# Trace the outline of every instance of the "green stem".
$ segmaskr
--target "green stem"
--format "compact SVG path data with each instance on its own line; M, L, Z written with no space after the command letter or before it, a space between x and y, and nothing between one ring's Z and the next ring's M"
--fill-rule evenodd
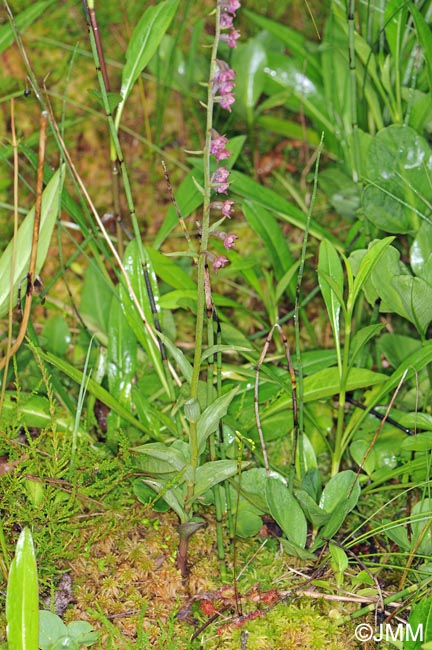
M349 362L350 342L352 330L352 314L354 305L352 303L351 296L348 296L347 309L345 319L344 351L343 355L338 408L336 437L334 451L332 461L332 476L338 473L343 452L343 447L342 443L344 431L345 415L346 389L349 371Z
M205 296L205 277L206 255L208 246L210 223L211 183L210 158L211 131L213 122L213 109L214 103L212 83L216 72L216 59L220 34L220 7L217 5L215 21L216 25L211 57L207 101L206 137L203 155L204 191L203 202L203 213L201 227L201 241L198 260L197 283L197 309L195 335L195 350L190 391L191 399L197 400L203 343ZM193 420L190 424L189 437L191 471L191 477L187 484L187 500L191 505L194 491L196 472L199 460L197 430L197 423Z

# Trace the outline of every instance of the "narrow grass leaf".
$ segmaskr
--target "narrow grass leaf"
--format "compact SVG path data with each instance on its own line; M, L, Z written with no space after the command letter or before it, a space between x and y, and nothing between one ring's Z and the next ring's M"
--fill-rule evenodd
M14 17L15 24L19 32L21 32L27 27L33 24L36 20L50 5L54 4L55 0L47 0L45 1L33 2L30 6ZM13 29L10 23L0 26L0 53L9 47L13 42L15 37Z
M409 9L414 20L414 21L419 42L424 50L424 57L426 65L430 92L432 92L432 31L425 19L413 3L409 3Z
M105 389L91 378L88 378L87 391L98 399L135 427L151 436L151 431L142 423L133 416L130 409L126 408ZM80 385L83 380L83 373L78 369L73 366L66 361L52 354L39 349L38 354L45 360L64 373Z

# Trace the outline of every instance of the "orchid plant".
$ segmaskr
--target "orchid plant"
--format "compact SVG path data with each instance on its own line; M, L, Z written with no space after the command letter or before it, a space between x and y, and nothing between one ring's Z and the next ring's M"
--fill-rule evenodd
M220 490L222 482L238 473L238 461L216 457L218 442L213 438L237 389L222 396L220 381L215 394L212 372L208 370L207 385L207 395L204 400L200 390L203 367L203 355L205 344L209 350L214 344L214 323L217 319L211 295L210 267L216 272L228 264L228 258L210 251L210 241L212 237L222 239L225 249L229 250L235 245L238 235L219 230L219 226L232 216L234 201L226 197L230 187L230 170L221 163L231 156L227 137L217 132L213 127L213 112L216 104L229 113L234 102L235 74L226 62L218 58L218 50L221 40L234 49L240 35L233 22L240 5L239 0L218 0L215 12L215 32L212 46L206 107L206 135L203 151L203 184L198 186L203 203L201 220L197 224L200 240L199 250L195 255L197 271L197 304L194 359L189 379L189 396L185 403L184 414L188 427L188 443L177 440L168 448L160 443L146 444L134 450L145 455L141 466L150 476L141 480L152 489L180 516L180 542L177 563L183 574L187 573L187 551L189 537L205 523L194 517L197 501L213 489L218 521L221 525L225 500ZM210 461L202 462L207 440L210 448ZM223 556L223 544L219 533L218 540L219 556ZM165 463L165 476L159 462ZM214 161L218 166L214 171ZM166 471L166 463L171 471Z

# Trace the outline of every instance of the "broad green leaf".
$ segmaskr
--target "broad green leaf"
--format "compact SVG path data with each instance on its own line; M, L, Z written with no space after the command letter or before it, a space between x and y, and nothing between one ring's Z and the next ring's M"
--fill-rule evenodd
M278 283L276 287L275 294L275 299L278 303L282 296L288 288L293 282L301 263L301 258L290 267L282 277Z
M332 477L325 487L322 494L319 506L326 512L331 513L340 507L343 502L351 511L354 508L358 500L360 493L360 487L356 473L350 470L345 470Z
M432 431L425 431L413 436L407 437L402 443L401 448L406 451L428 451L432 449Z
M339 529L343 523L347 515L356 506L360 493L360 486L355 473L350 470L346 470L335 475L330 480L324 489L320 502L320 507L331 514L330 519L324 524L311 548L318 549L326 539L331 539Z
M410 262L411 268L415 275L423 278L428 284L432 286L432 225L424 221L421 225L411 246L410 253Z
M378 261L385 251L390 245L394 239L394 237L386 237L385 239L379 240L371 246L362 259L360 265L356 274L351 294L348 298L348 302L353 306L354 306L359 293L364 286Z
M235 515L235 522L236 526L235 531L235 535L242 538L253 537L259 533L263 525L263 521L257 510L252 507L248 502L241 500Z
M268 50L267 55L267 64L265 69L267 80L265 91L271 94L282 88L288 90L286 103L288 108L293 111L303 110L306 115L322 130L326 131L326 142L334 135L336 128L328 109L322 86L322 78L313 71L306 72L304 62L297 61L291 57Z
M362 198L363 209L366 217L378 228L391 233L416 233L422 220L431 221L429 207L432 197L432 191L430 179L432 168L432 153L428 142L411 127L394 124L380 131L371 142L368 153L366 168L366 185Z
M161 498L156 497L155 490L148 485L142 478L136 478L132 484L132 488L135 495L140 502L146 506L151 505L152 510L156 512L167 512L170 507L166 501Z
M300 559L307 562L312 560L312 562L316 561L316 555L289 540L283 538L279 540L282 547L287 554Z
M294 496L283 482L276 478L269 477L267 481L266 490L266 495L269 506L270 513L281 528L289 541L305 549L307 530L307 524L305 516L302 509Z
M179 517L181 523L184 523L188 521L188 516L182 504L184 499L178 488L167 488L166 484L160 480L148 479L147 478L142 480L155 491L154 492L160 496Z
M330 513L325 512L322 508L320 508L311 496L304 490L295 490L294 494L301 506L307 518L312 524L315 529L319 528L327 522L330 518Z
M335 394L339 391L340 387L338 369L336 368L328 368L304 378L304 393L303 397L305 402L313 401L317 399L322 399ZM385 374L373 372L367 369L359 368L352 368L349 373L347 379L346 390L350 391L375 385L386 381L387 377Z
M235 98L236 96L235 110L241 110L250 126L253 122L253 112L263 90L265 77L264 69L267 59L265 49L259 40L251 38L245 43L240 43L234 51L232 59L232 67L236 73L236 81Z
M426 334L427 329L432 320L432 286L430 285L421 278L404 275L394 277L391 284L395 291L400 297L407 317L414 325L423 338Z
M64 318L60 316L52 316L42 330L42 335L46 340L46 347L49 351L58 356L63 356L69 347L72 339L70 330Z
M197 432L199 453L204 452L205 443L209 435L214 432L217 428L221 419L226 415L229 406L231 402L238 390L238 387L236 387L224 395L223 395L212 402L203 412L200 416L197 423Z
M65 417L61 411L56 411L53 416L51 412L51 406L48 398L38 395L27 395L21 391L18 404L16 398L16 391L6 391L5 398L3 404L3 409L4 415L14 414L15 423L21 423L29 428L45 428L51 425L55 421L58 428L64 431L72 432L74 427L73 420ZM81 430L79 435L84 435Z
M350 452L353 459L369 476L376 470L377 462L375 448L371 446L369 440L360 439L351 443L350 448Z
M348 42L349 38L346 27L347 20L345 15L338 15L333 6L324 28L324 42L327 46L323 45L321 56L325 107L321 107L322 112L327 114L329 119L336 128L335 134L342 145L339 149L347 163L346 168L352 171L356 167L354 145L352 138L353 124L357 117L354 112L357 108L352 101L351 73L348 59L349 49ZM327 142L327 132L325 138Z
M126 62L123 68L121 90L122 100L118 107L115 120L117 130L118 129L125 103L135 82L154 54L174 16L178 5L178 0L166 0L156 5L148 7L136 26L130 39L126 55Z
M38 603L39 598L36 560L31 532L28 528L24 528L19 536L14 557L10 567L6 599L6 613L8 646L9 650L38 650L38 630L39 626Z
M13 299L13 305L16 305L19 284L26 276L28 272L31 253L33 227L35 208L33 207L26 216L19 228L17 234L16 248L17 252L13 279L11 275L13 246L13 240L11 240L0 258L0 318L5 316L8 312L9 306L9 297L12 285ZM64 165L54 175L43 192L42 200L40 228L36 268L36 273L40 273L46 258L52 235L58 214L64 177Z
M364 348L368 341L381 332L384 326L383 324L377 324L373 325L370 325L362 328L356 332L351 341L350 352L350 366L352 366L357 356Z
M348 557L344 550L340 547L335 545L332 542L329 546L330 553L332 560L332 566L335 571L344 573L348 566Z
M111 92L107 92L106 95L109 107L111 113L114 114L115 110L122 100L122 96L120 94ZM100 90L92 89L88 91L89 95L95 97L99 104L100 108L105 108L104 99Z
M56 643L60 638L68 636L68 629L59 616L52 612L47 610L41 610L39 613L39 646L40 650L52 650Z
M92 625L86 621L71 621L67 626L68 635L72 638L79 644L87 646L93 645L97 641L99 636L97 632L93 631Z
M14 20L17 28L20 33L29 26L31 26L36 20L50 5L54 4L54 0L45 0L47 1L32 2L31 5L14 17ZM13 29L10 23L8 23L0 26L0 53L2 52L13 43L15 37Z
M432 498L425 498L417 502L412 509L411 516L412 546L415 546L417 552L429 556L432 554L432 531L431 527L432 507ZM422 537L420 544L418 545L419 538Z
M411 631L411 638L404 639L403 650L426 650L432 640L432 596L423 597L416 601L412 608L408 621L408 625ZM421 624L422 628L422 635L418 634L418 633Z
M113 285L110 279L100 267L95 260L91 258L87 267L81 293L80 314L90 331L101 333L106 337L108 330L108 320L111 302L115 293Z
M365 294L370 304L375 304L377 297L381 299L380 312L394 312L405 318L414 324L421 336L423 337L432 318L432 286L422 277L413 277L407 268L400 261L400 252L395 248L391 246L383 252L378 262L372 271L369 280L364 283ZM432 269L432 255L425 268L426 275L430 264ZM350 261L356 262L355 258L351 256ZM362 256L362 263L366 257ZM374 248L374 243L370 249Z
M241 476L230 482L230 489L231 503L236 503L238 492L240 491L241 498L244 498L248 504L252 504L255 510L261 513L268 513L268 505L266 499L266 489L267 473L264 468L253 467L252 469L242 472Z
M194 495L195 497L203 494L216 485L234 476L239 470L238 462L235 460L218 460L205 463L196 469L196 480L194 490ZM245 462L240 466L246 469L249 463Z
M180 472L184 470L186 465L186 459L180 449L161 443L150 443L133 448L134 452L138 453L161 462L159 473L163 473L174 470ZM140 460L140 465L143 469L156 474L156 472L152 465L148 464L145 458Z
M112 300L109 314L108 325L107 370L109 390L112 396L127 408L131 408L131 392L137 364L137 341L135 336L127 321L122 308L123 293L124 289L118 284L116 295Z

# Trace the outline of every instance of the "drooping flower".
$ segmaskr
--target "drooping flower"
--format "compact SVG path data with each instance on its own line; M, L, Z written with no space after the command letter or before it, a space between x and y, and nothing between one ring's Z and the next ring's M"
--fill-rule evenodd
M225 267L229 262L229 260L224 256L218 256L214 259L213 264L213 270L216 271L221 268Z
M230 183L228 182L229 174L229 170L225 167L220 167L211 175L211 182L214 188L215 192L219 194L223 194L227 192L229 188Z
M234 28L230 30L229 34L221 34L219 39L225 41L230 48L236 48L237 46L237 41L240 36L240 32Z
M219 102L222 108L231 111L231 105L235 100L234 96L232 92L235 86L235 72L230 68L226 62L220 60L216 60L216 72L213 79L213 92L215 96L215 101Z
M231 69L227 63L221 60L216 60L217 65L216 72L213 81L213 92L222 95L232 92L235 85L234 78L235 80L235 72Z
M219 0L219 5L223 11L227 12L235 16L235 12L240 8L241 4L239 0Z
M234 247L235 243L235 242L238 238L237 234L227 234L223 242L224 246L227 250Z
M216 130L212 129L212 136L210 146L210 154L214 155L217 162L228 158L232 154L225 146L229 140L225 136L221 136Z
M231 218L231 214L232 208L234 204L234 201L228 199L224 201L215 201L210 204L210 207L214 210L221 210L221 212L222 216L229 219Z
M219 103L222 108L231 112L231 106L235 101L235 97L231 93L219 98Z
M233 16L228 13L222 13L221 16L220 21L220 25L221 29L229 29L233 28Z

